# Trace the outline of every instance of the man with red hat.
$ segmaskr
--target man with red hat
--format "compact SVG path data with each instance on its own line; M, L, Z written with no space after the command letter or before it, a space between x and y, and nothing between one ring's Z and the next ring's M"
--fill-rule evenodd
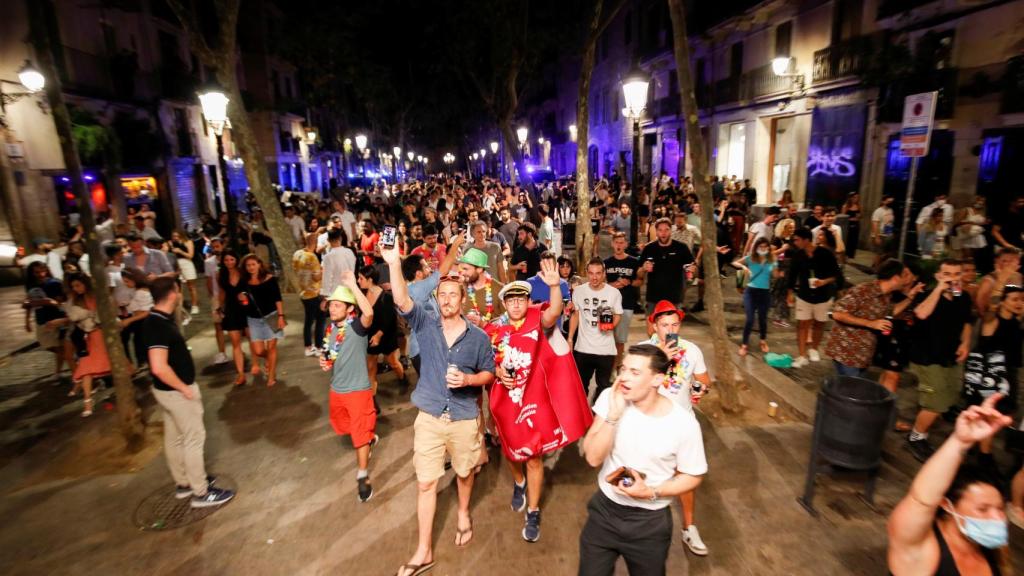
M575 441L585 434L592 420L589 405L570 355L569 345L556 328L563 306L561 282L554 259L542 259L539 276L548 287L548 302L530 305L532 286L527 282L518 280L505 285L499 295L507 311L485 327L495 352L496 376L501 385L492 385L489 395L489 405L514 482L511 507L516 512L527 511L522 536L527 542L536 542L540 535L540 502L544 478L543 455Z
M701 350L693 342L679 338L679 330L685 314L672 303L666 300L657 302L648 320L654 331L650 339L644 342L656 345L664 351L671 361L667 376L659 392L692 413L694 405L710 390L711 380ZM705 557L709 552L694 523L695 491L690 491L679 496L683 520L682 541L693 554Z

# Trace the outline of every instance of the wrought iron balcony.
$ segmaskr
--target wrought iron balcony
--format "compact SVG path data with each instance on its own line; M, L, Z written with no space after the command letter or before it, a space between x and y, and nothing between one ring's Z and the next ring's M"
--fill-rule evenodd
M751 100L761 97L788 93L792 91L794 86L794 78L776 75L770 63L743 74L740 95L741 100ZM795 60L792 60L790 70L795 69Z
M831 81L850 76L858 75L864 71L873 43L873 36L859 36L827 47L815 52L812 71L812 83L817 84Z

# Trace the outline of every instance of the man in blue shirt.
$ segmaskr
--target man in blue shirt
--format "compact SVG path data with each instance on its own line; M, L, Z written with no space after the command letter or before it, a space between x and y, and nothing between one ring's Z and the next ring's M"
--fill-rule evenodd
M542 277L540 272L539 272L527 280L531 288L530 299L531 303L540 303L549 302L550 294L550 288ZM571 296L569 284L566 280L560 279L560 290L563 302L563 305L570 300ZM544 261L549 261L551 265L557 267L557 256L552 251L546 251L541 256L542 270ZM561 315L558 321L558 328L561 329L562 321Z
M396 307L407 320L419 343L421 373L411 401L421 410L414 424L414 465L418 482L417 508L419 523L418 546L413 556L398 572L403 576L422 572L433 566L432 526L436 503L437 480L444 474L444 455L449 450L458 488L458 505L456 546L466 546L473 536L469 507L476 466L482 449L482 440L477 420L480 415L478 403L482 387L493 382L495 367L493 349L486 334L461 315L466 289L459 279L449 276L440 278L436 296L439 313L434 313L412 299L401 271L401 259L397 247L381 247L381 255L390 266L392 289Z

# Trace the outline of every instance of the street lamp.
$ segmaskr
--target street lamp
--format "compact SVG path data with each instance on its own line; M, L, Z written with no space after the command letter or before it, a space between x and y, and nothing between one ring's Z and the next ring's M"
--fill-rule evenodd
M359 151L361 152L366 148L367 144L367 137L362 134L358 134L355 138L356 145Z
M624 115L633 120L632 169L630 204L631 208L630 223L630 244L635 246L638 232L636 201L641 178L640 173L639 151L640 145L640 120L645 110L650 79L646 72L636 67L623 78L622 85L626 107L623 111Z
M517 128L517 136L518 140L521 145L525 145L528 135L528 128L524 127Z
M44 88L45 84L45 78L40 71L33 66L30 61L26 59L24 63L17 73L21 88L25 88L25 92L6 93L0 90L0 126L3 126L3 117L6 105L11 104L19 100L23 97L35 94ZM7 83L17 86L20 85L13 82L4 80L0 80L0 82Z
M497 141L494 141L490 142L490 147L492 154L497 154L499 149L499 144Z
M578 130L576 124L572 124L569 127L569 131L570 139L573 143L577 141Z
M411 150L407 152L407 157L410 162L415 158L415 153Z
M237 215L235 206L234 197L230 190L227 169L227 162L223 142L223 132L225 127L230 127L230 123L227 113L228 98L220 87L214 84L209 84L198 95L203 115L215 135L218 159L221 176L222 197L225 202L225 208L228 214L228 245L232 250L237 250Z
M794 88L797 93L801 93L804 91L805 81L804 74L797 72L790 72L795 63L794 59L788 56L778 56L772 60L772 70L775 75L779 77L788 78L792 78Z

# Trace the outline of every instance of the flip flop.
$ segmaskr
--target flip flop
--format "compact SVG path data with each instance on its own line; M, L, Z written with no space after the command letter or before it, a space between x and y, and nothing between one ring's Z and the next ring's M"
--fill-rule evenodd
M236 379L234 383L234 386L244 386L246 383L246 379L245 375L239 375Z
M768 353L769 351L769 346L767 342L762 341L758 344L760 345L760 350L764 353Z
M465 529L461 529L457 528L456 547L465 547L472 541L473 537L473 532L472 521L470 518L469 528ZM468 533L468 539L464 539Z
M429 571L434 567L435 563L433 561L423 564L403 564L400 568L396 576L419 576ZM406 572L407 570L411 570L411 572Z

